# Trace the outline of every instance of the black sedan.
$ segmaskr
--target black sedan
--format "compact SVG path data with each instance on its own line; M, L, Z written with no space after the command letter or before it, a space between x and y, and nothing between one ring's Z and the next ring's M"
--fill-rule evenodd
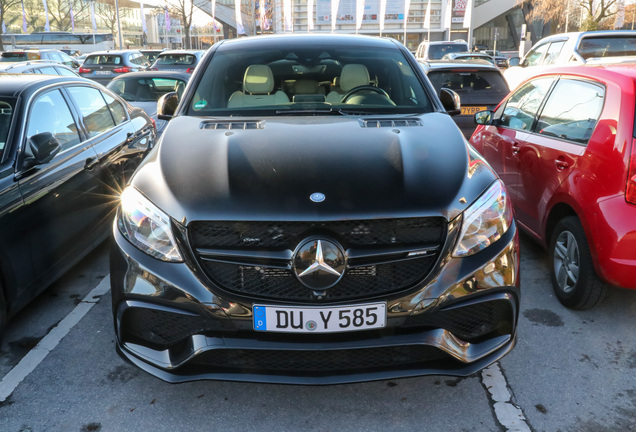
M477 60L470 61L464 60L454 60L453 62L437 61L420 62L433 86L438 93L443 89L451 89L459 95L461 103L461 114L453 118L466 138L469 139L476 127L473 116L477 112L487 110L493 110L509 92L509 88L500 70L494 65L485 61Z
M0 81L0 227L0 339L7 319L25 305L107 237L119 191L154 143L157 131L149 118L141 109L134 109L102 86L81 78L28 74L5 74Z
M163 96L158 105L159 118L171 118L157 147L141 165L122 194L111 256L112 304L118 351L130 362L167 381L221 379L316 384L337 383L431 374L471 375L507 354L515 345L519 298L519 256L517 231L508 194L501 180L464 138L447 112L459 110L456 95L444 89L442 103L407 47L391 39L334 35L287 35L236 39L215 44L200 62L181 100L175 92Z

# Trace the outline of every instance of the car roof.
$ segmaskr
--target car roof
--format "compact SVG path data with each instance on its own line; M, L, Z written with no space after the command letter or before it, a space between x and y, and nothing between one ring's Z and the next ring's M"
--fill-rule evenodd
M556 66L547 68L535 76L553 75L566 74L566 75L589 76L590 78L603 79L620 76L636 79L636 65L633 63L614 63L604 64L600 63L596 64L592 63L564 66Z
M90 80L78 77L37 74L3 74L2 79L0 79L0 96L11 97L15 97L26 91L27 92L33 91L47 85L69 82L88 83L95 83Z
M187 81L191 78L192 74L184 72L174 71L141 71L137 72L132 72L123 74L116 77L110 82L115 81L133 78L178 78L183 79Z
M89 53L88 56L105 55L119 55L129 53L140 53L140 51L136 49L124 49L122 50L114 50L96 51Z
M429 72L433 70L437 71L442 70L474 69L500 71L498 67L488 61L482 60L472 60L456 59L451 61L441 60L437 60L419 61L419 63L423 65L425 70Z
M7 62L0 62L0 70L8 72L12 69L17 69L21 67L27 67L29 66L34 68L41 67L61 67L66 69L73 70L65 65L61 63L48 60L27 60L29 61Z
M232 49L240 47L256 47L265 46L269 47L282 45L288 43L296 45L300 44L305 44L309 46L316 44L322 44L334 46L343 45L367 47L389 47L396 48L398 43L392 39L369 36L357 35L333 34L304 33L302 34L281 34L230 39L220 41L217 49L220 50Z

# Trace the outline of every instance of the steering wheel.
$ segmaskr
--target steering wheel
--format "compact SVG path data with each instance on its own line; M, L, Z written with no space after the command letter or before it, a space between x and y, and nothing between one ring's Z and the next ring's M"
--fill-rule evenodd
M363 85L361 86L355 87L350 90L342 97L341 102L344 103L353 95L361 91L371 91L384 96L390 100L390 97L386 91L381 88L370 85Z

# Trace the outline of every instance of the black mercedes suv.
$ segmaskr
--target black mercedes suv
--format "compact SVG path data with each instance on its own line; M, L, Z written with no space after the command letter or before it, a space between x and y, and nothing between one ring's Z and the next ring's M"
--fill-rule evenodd
M411 53L397 41L368 37L327 35L287 35L236 39L216 44L206 53L182 97L172 92L159 99L159 118L171 119L161 139L124 190L115 224L111 264L112 305L118 350L130 362L168 382L209 379L312 384L329 384L431 374L468 376L506 355L515 345L519 300L519 253L517 232L506 188L486 162L466 142L448 113L459 113L459 97L444 89L441 101Z

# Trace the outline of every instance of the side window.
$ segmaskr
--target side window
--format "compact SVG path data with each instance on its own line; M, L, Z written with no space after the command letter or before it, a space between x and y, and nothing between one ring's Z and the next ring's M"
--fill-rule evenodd
M525 67L538 65L541 58L546 51L548 47L548 43L545 43L532 49L527 55L521 65L521 66Z
M566 41L560 41L558 42L554 42L550 45L548 49L545 57L543 63L545 65L554 64L557 59L565 42Z
M58 75L58 74L57 70L53 67L43 67L39 69L39 72L42 74L54 75Z
M144 59L143 55L139 54L131 54L129 58L129 61L134 64L138 65L142 65L144 61Z
M528 131L530 130L540 106L553 82L554 78L542 78L531 81L512 94L506 103L500 123L502 126L514 129Z
M125 108L121 104L121 103L107 93L102 93L111 112L116 124L119 124L127 120L127 116Z
M74 72L62 67L56 67L56 71L57 70L59 75L66 76L70 76L77 77L77 74L75 73Z
M68 90L77 104L82 114L84 123L91 137L95 136L112 128L115 124L101 92L97 89L89 87L68 87Z
M53 90L37 97L31 108L27 130L27 138L39 133L46 132L50 132L55 136L62 146L62 151L72 147L80 142L80 138L77 127L67 104L59 90Z
M551 136L586 144L591 136L603 108L605 89L601 86L593 83L566 79L560 79L554 90L550 95L541 114L535 130L540 134Z

